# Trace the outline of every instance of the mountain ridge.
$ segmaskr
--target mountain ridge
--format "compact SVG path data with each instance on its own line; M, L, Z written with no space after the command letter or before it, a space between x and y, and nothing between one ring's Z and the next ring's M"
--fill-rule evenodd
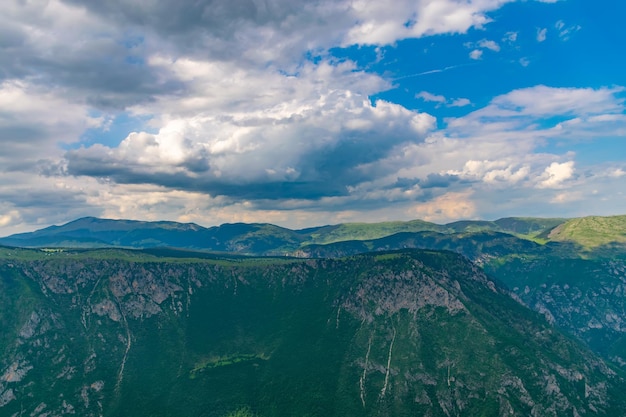
M545 234L565 221L565 219L504 218L493 221L460 221L442 225L419 220L372 223L346 223L293 230L267 223L226 223L219 226L205 227L192 223L181 223L166 221L149 222L136 220L120 220L86 217L58 226L52 226L32 232L22 233L0 238L0 244L8 246L39 247L51 246L62 247L100 247L113 246L135 248L163 246L246 253L251 255L284 254L308 244L327 244L351 240L367 240L381 238L403 232L420 232L429 231L447 234L486 231L497 231L532 239L541 234Z
M10 415L23 411L36 416L70 413L87 416L190 416L229 417L240 415L263 417L361 415L367 417L477 415L488 417L592 414L614 416L626 407L622 393L624 374L551 326L540 316L510 298L508 291L459 254L447 251L407 250L362 254L339 259L258 259L230 260L159 257L144 251L116 249L46 252L28 249L0 250L0 322L5 330L0 336L0 412Z

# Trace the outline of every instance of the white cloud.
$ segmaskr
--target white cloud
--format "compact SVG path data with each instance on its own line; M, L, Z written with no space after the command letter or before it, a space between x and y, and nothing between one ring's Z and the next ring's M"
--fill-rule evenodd
M433 102L438 103L438 106L444 104L449 107L462 107L470 105L471 103L470 99L464 98L448 99L442 95L437 95L424 91L422 91L414 96L427 102Z
M483 52L482 50L476 49L474 50L472 50L469 55L471 59L478 60L479 60L482 58Z
M449 105L452 107L464 107L470 105L471 105L471 101L469 99L465 98L456 98L458 99L454 99Z
M21 218L18 211L16 210L10 210L10 211L4 213L4 214L0 215L0 227L5 229L12 225L21 221Z
M443 223L461 219L472 219L476 214L476 206L475 202L471 200L472 194L469 190L464 192L450 192L437 197L430 201L416 204L409 210L410 217L422 219L427 221Z
M538 28L537 31L536 39L538 42L542 42L546 40L547 36L547 28Z
M512 32L507 32L502 39L503 41L510 42L512 43L517 41L518 36L518 32L516 32L510 31Z
M583 28L579 25L574 25L566 27L564 20L560 20L555 23L555 27L559 33L559 38L564 41L568 41L571 37L571 35L577 32Z
M137 114L161 114L151 122L159 126L156 133L138 132L130 134L117 147L93 146L68 152L68 169L71 174L109 177L121 182L148 182L197 190L201 189L213 195L258 194L275 182L286 182L294 185L271 198L287 198L295 191L305 194L306 186L297 191L296 182L315 185L311 193L345 193L345 187L359 180L351 171L355 165L383 156L397 143L420 141L435 125L435 119L428 114L411 111L399 105L381 100L372 104L367 97L387 84L377 76L355 71L353 63L332 64L328 62L303 65L297 76L286 77L280 73L238 71L227 64L186 60L168 63L181 80L189 81L192 93L188 96L164 96L147 106L137 106L132 110ZM162 65L171 61L158 56L151 65Z
M426 91L423 91L415 95L416 98L419 98L423 100L428 102L432 102L441 103L441 104L446 103L447 99L443 96L441 95L437 95L430 93Z
M545 168L544 172L539 179L538 188L557 188L563 185L565 181L573 177L574 173L574 161L567 161L569 162L560 163L554 162Z
M567 191L561 192L556 194L550 201L551 203L558 204L563 204L570 203L576 201L582 200L584 198L583 194L579 191Z
M448 171L449 174L458 176L465 179L480 181L494 185L501 184L508 186L519 182L528 178L531 168L527 165L520 165L512 158L499 160L468 160L465 164L462 170L457 171L453 170Z
M351 6L357 25L350 29L344 39L344 44L390 44L400 39L411 38L444 33L464 33L470 28L481 28L492 20L485 14L502 6L511 0L491 0L469 1L450 0L428 1L421 1L401 0L394 2L393 7L383 2L374 2L363 0L351 1Z
M489 105L474 112L465 118L451 121L452 126L470 126L481 119L488 119L494 123L498 120L517 126L525 119L521 117L546 118L557 115L570 116L598 116L602 115L621 118L621 114L624 110L624 100L620 98L620 93L625 90L621 87L595 89L591 88L558 88L539 85L533 87L514 90L506 94L494 98Z
M488 49L495 52L499 52L500 51L500 47L495 41L491 40L483 39L484 40L480 40L477 44L480 48L483 48Z
M372 104L370 98L395 86L384 77L361 70L350 60L334 60L328 48L352 45L377 45L377 60L384 56L385 47L403 39L487 29L493 11L514 0L401 0L392 4L368 1L308 1L234 2L160 0L156 2L75 0L8 1L0 6L1 51L3 55L0 90L0 226L3 231L23 231L26 224L43 226L85 215L177 220L213 224L225 221L255 221L260 217L277 223L306 226L330 221L367 220L371 212L377 219L425 216L438 219L473 216L491 206L485 190L497 188L501 197L532 190L548 202L558 187L563 193L575 177L564 179L563 163L576 157L535 152L548 141L626 136L626 123L621 88L561 89L540 86L509 92L463 117L438 122L448 127L438 132L433 117L381 99ZM146 122L100 144L89 128L104 131L114 117L137 117ZM475 60L519 39L517 32L508 32L497 41L485 38L467 47ZM468 98L450 98L423 91L418 98L451 107L470 106ZM622 181L619 167L605 168L592 181ZM555 29L563 39L580 28L562 23ZM454 65L422 74L433 74L458 68Z

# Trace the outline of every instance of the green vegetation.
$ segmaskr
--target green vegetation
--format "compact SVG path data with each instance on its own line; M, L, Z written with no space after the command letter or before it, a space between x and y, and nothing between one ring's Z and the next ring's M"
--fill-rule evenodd
M236 354L225 357L208 359L202 361L195 366L190 372L190 377L195 378L198 373L207 370L218 367L227 366L243 362L255 361L256 360L261 360L266 361L270 357L262 353L260 354Z
M368 240L380 238L402 232L413 232L430 231L443 232L449 230L444 226L419 220L412 220L414 221L402 222L398 221L394 222L368 223L347 223L319 228L314 232L309 235L310 236L305 243L312 244L325 244L350 240Z
M10 238L41 249L0 247L0 402L0 414L33 413L100 415L247 417L457 415L498 416L504 414L531 415L569 415L617 415L626 407L623 398L626 346L624 328L626 260L626 216L574 219L507 218L492 222L464 221L441 226L419 221L337 225L294 231L267 224L232 224L206 229L196 225L81 219L71 224ZM107 246L99 249L59 248L54 241ZM477 265L509 289L505 290L482 274ZM132 251L118 246L153 245ZM510 293L537 313L510 298ZM565 337L551 324L569 333ZM289 258L288 253L309 259Z
M341 259L202 259L184 251L177 256L157 256L149 251L104 250L51 252L4 249L0 251L1 372L6 376L0 390L9 400L0 407L0 414L37 414L36 409L56 415L72 409L76 415L96 415L244 417L432 415L500 416L503 409L518 415L572 414L574 408L590 415L618 415L626 406L622 393L624 385L622 372L611 369L573 339L563 336L537 314L519 304L463 257L450 252L408 250L357 255ZM467 235L485 247L490 233L483 240Z
M573 242L580 245L587 250L594 249L599 247L616 243L621 244L626 244L626 216L615 216L607 217L592 216L569 220L557 227L549 233L548 240L559 242Z
M218 227L205 228L194 224L182 224L171 222L147 222L83 218L62 226L54 226L34 232L15 235L0 239L0 244L22 247L67 248L173 248L248 255L275 255L282 256L294 253L305 246L350 241L367 241L384 238L400 233L437 233L451 235L460 234L494 232L509 234L541 243L547 242L547 232L564 221L563 219L509 218L492 221L462 221L441 225L420 220L373 223L347 223L300 230L292 230L269 224L225 224Z

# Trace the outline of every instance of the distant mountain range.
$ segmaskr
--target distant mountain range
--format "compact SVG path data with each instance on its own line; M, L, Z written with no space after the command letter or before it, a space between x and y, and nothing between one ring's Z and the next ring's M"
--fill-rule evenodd
M0 245L26 247L95 248L109 247L140 248L168 247L195 250L236 253L257 256L262 255L279 256L315 252L311 246L353 241L368 242L363 244L375 247L373 241L401 233L420 233L425 236L446 235L439 238L444 240L451 236L463 237L478 233L499 233L542 244L553 242L568 243L576 246L579 250L600 251L626 245L626 216L592 217L569 219L555 218L551 219L514 217L490 221L459 221L443 225L417 220L402 222L362 223L348 223L293 230L266 223L236 223L206 228L193 223L153 222L102 219L91 217L82 218L60 226L52 226L32 232L17 234L0 239Z

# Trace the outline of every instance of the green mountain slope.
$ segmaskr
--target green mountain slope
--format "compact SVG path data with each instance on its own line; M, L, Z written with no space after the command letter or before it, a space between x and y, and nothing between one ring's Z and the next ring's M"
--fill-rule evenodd
M448 227L420 220L414 220L405 222L357 223L347 223L336 225L320 227L308 234L309 238L307 241L313 244L326 244L343 241L354 240L367 240L380 238L402 232L411 232L432 231L444 233L450 231Z
M384 252L338 259L300 260L272 259L199 259L184 251L162 257L146 252L112 250L49 252L11 249L0 250L0 319L3 326L0 365L0 414L4 415L161 416L438 416L619 415L626 407L623 375L569 338L563 336L538 315L519 304L466 259L451 252L416 251Z
M294 253L299 256L316 258L350 256L360 253L408 248L449 250L462 254L486 269L488 273L512 290L520 300L568 333L576 337L598 353L622 367L626 367L626 257L626 250L615 247L609 250L590 252L570 242L553 242L543 245L505 233L489 232L446 234L427 232L415 233L402 233L376 240L339 242L327 245L307 245Z
M19 234L0 239L0 244L21 247L58 247L81 248L116 247L135 248L170 247L256 254L279 250L284 247L292 249L298 247L306 238L294 231L269 224L225 224L218 227L205 228L192 223L160 222L152 222L100 219L87 217L59 226L53 226L30 233Z
M512 256L484 265L488 272L509 287L528 306L541 313L550 321L587 344L596 352L622 367L626 367L626 256L600 259L569 258L547 253L540 256Z
M562 242L565 241L577 243L586 249L593 249L617 243L617 244L626 245L626 216L613 216L607 217L592 216L572 219L560 225L554 229L548 234L548 238L552 241Z
M446 234L486 232L500 232L531 239L546 233L564 220L557 219L508 218L495 221L465 221L441 225L418 220L401 222L361 223L349 223L298 230L292 230L269 224L226 224L208 229L192 223L187 224L172 222L151 222L101 219L87 217L59 226L53 226L33 232L14 235L0 239L1 245L21 247L55 247L78 248L120 247L131 248L172 247L200 250L230 252L254 255L283 255L306 245L335 243L345 241L378 239L400 233L434 232Z

